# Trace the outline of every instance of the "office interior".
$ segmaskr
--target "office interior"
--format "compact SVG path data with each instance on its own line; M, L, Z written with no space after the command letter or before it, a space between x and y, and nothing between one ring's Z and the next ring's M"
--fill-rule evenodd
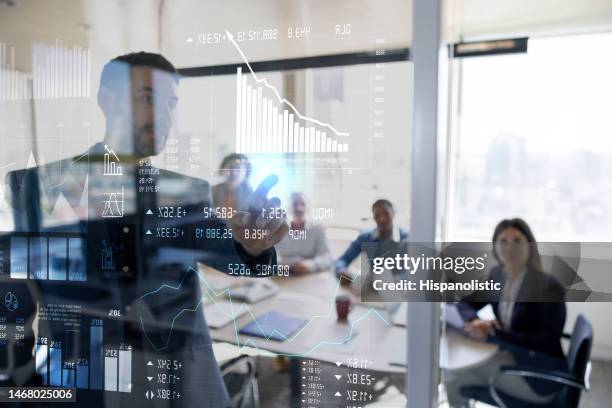
M497 347L474 340L447 325L444 302L403 302L394 315L384 305L359 302L359 290L342 284L335 272L335 263L359 234L376 227L371 204L382 198L393 203L393 226L407 230L410 242L489 242L500 220L518 217L526 220L539 243L607 243L612 241L612 147L609 97L612 93L612 2L603 0L480 1L476 0L233 1L169 0L0 0L0 187L4 197L10 192L9 173L79 156L104 139L106 123L97 94L103 66L117 56L142 51L161 54L178 69L177 104L166 149L152 158L153 166L214 184L222 183L226 174L221 161L231 153L244 153L251 166L249 182L254 189L271 173L279 178L271 192L288 212L295 192L302 193L308 221L324 228L333 260L323 270L294 277L273 278L275 293L244 308L250 311L219 327L209 327L213 352L233 406L288 407L366 406L371 407L451 407L448 382L494 357ZM583 318L591 329L590 347L574 385L563 384L566 407L607 407L612 396L612 329L608 322L610 303L602 301L567 302L561 345L568 356L575 324ZM122 378L98 400L105 406L183 406L183 399L161 391L174 389L165 367L148 380L146 359L131 360L129 385L121 393ZM249 144L246 119L240 112L249 102L264 104L270 118L292 112L296 146L275 146L272 139ZM268 311L280 311L309 322L291 339L250 338L237 330ZM30 244L75 214L64 197L47 205L42 229L29 238ZM495 400L486 381L469 399L471 406L559 406L551 399L523 404ZM192 265L202 291L224 289L228 278L204 263ZM7 199L0 204L0 232L7 236L18 229L13 206ZM2 269L6 312L16 312L12 273ZM352 300L348 323L337 322L335 297L346 292ZM1 356L0 379L11 384L13 367ZM604 291L610 279L602 272L585 282ZM213 295L208 302L179 312L203 314L216 299ZM120 378L130 348L117 346ZM348 267L358 275L363 272L360 256ZM296 141L312 128L311 147ZM120 315L126 306L136 308L136 298L117 306ZM179 286L181 274L175 281L160 281L166 288ZM201 406L215 406L202 392ZM147 256L130 250L126 257ZM88 188L97 188L91 175ZM6 347L6 356L18 353ZM198 370L180 375L198 376ZM27 358L38 361L37 351ZM182 188L169 182L169 190Z

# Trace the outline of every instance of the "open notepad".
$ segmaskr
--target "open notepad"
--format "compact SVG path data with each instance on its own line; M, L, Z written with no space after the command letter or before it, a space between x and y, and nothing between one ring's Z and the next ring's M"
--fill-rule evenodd
M284 341L289 338L308 322L307 320L293 317L285 314L279 311L272 310L257 317L257 319L248 324L241 329L239 333L241 334L265 338L278 341Z

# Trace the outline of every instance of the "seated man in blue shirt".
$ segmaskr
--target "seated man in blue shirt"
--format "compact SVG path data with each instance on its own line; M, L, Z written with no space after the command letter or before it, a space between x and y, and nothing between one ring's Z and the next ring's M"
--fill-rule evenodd
M398 242L408 240L408 235L407 231L395 226L393 222L395 215L393 205L389 200L383 199L379 199L373 203L372 208L373 217L376 224L376 228L361 233L350 245L336 263L335 271L338 278L344 277L345 279L341 280L342 283L347 284L353 280L352 274L348 272L348 267L354 259L358 257L362 251L362 244L367 243L380 243L388 241Z

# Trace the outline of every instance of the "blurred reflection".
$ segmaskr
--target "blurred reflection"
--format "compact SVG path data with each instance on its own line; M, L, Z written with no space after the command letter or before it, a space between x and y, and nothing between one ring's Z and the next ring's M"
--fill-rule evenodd
M164 393L155 395L159 406L200 405L226 407L229 400L211 345L211 340L203 313L182 313L197 310L207 295L201 293L197 261L231 275L238 268L255 272L270 270L276 263L275 245L288 231L284 216L262 223L261 210L272 211L281 204L277 198L267 199L268 192L279 180L274 176L267 177L254 192L248 185L249 163L233 156L224 166L228 171L224 201L231 206L229 213L206 211L212 207L211 189L207 181L157 168L151 164L151 157L160 153L166 145L173 122L179 79L174 66L161 55L142 52L120 56L107 64L102 72L97 100L106 120L104 139L79 156L11 172L7 178L7 200L12 205L15 231L2 239L10 274L11 304L19 304L7 317L22 334L1 351L12 361L2 384L79 386L78 401L86 406L114 406L142 403L143 394L150 400L150 377L170 373L174 379L163 383Z

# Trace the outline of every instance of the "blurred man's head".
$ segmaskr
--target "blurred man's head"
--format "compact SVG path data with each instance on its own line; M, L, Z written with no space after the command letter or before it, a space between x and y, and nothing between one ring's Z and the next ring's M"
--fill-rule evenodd
M373 216L376 223L379 234L383 237L388 237L392 235L393 227L394 210L392 204L389 200L384 199L380 199L375 201L372 207Z
M290 202L291 213L293 218L292 221L298 223L304 223L306 216L306 201L303 193L297 192L291 193Z
M98 96L98 103L105 116L107 126L105 142L119 153L144 157L160 153L165 146L172 126L174 111L178 100L177 95L178 76L175 67L161 55L147 52L137 52L117 57L106 64L102 71Z
M220 172L224 177L226 183L232 187L236 187L244 182L248 182L251 172L251 164L246 155L237 153L233 153L225 157L224 157L220 165Z

